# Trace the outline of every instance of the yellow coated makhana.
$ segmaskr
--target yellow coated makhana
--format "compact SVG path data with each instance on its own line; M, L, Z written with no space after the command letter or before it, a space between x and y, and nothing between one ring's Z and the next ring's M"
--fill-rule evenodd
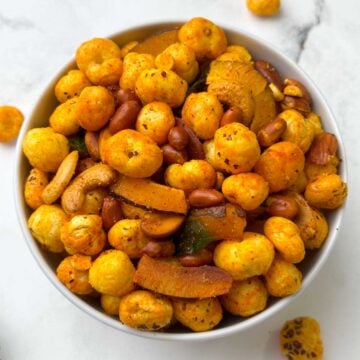
M28 131L25 136L23 142L23 152L33 167L46 172L56 172L56 171L63 160L69 152L69 141L64 135L57 133L50 127L43 128L34 128Z
M214 297L215 298L190 299L173 298L174 313L175 319L185 326L196 332L206 331L210 330L216 326L221 321L223 314L222 308L220 302L218 298Z
M64 75L60 78L56 84L54 89L57 100L61 103L63 103L72 98L80 95L81 92L85 87L93 85L92 84L82 71L77 69L74 69L69 71L66 75Z
M24 118L23 114L14 106L5 105L0 107L0 142L8 142L16 138L19 132L23 122Z
M180 42L183 43L192 49L195 53L198 61L203 61L211 59L214 59L226 50L227 44L227 40L223 30L212 22L204 18L198 17L192 19L184 24L180 29L178 35Z
M94 291L89 282L89 270L92 264L92 260L90 256L77 254L68 256L61 261L56 270L57 277L69 290L76 294L81 295L88 295L93 293Z
M214 186L216 181L216 175L215 171L212 166L203 160L190 160L192 161L186 162L182 165L178 164L172 164L167 168L164 176L166 183L172 187L184 190L193 190L199 188L210 188Z
M89 272L89 281L93 288L102 294L106 294L114 296L120 296L126 294L134 289L133 276L135 272L135 269L127 254L119 250L106 250L100 254L93 263Z
M95 255L100 253L104 248L106 240L106 235L102 227L102 218L98 215L74 215L61 229L61 240L63 243L67 252L71 254Z
M247 0L247 6L250 11L259 16L272 16L278 13L280 8L280 0Z
M251 316L262 311L266 308L268 297L268 292L263 282L260 277L253 277L248 279L240 281L234 281L229 293L221 297L221 302L224 308L229 312L234 315L245 317Z
M60 206L56 205L40 205L31 215L28 220L28 225L31 232L34 238L46 249L51 252L58 253L62 253L64 250L64 245L60 238L60 231L62 227L68 220L67 216Z
M173 307L171 301L165 297L146 290L136 290L125 296L120 299L119 312L120 321L126 325L141 330L155 331L170 325L173 317Z
M294 360L308 360L306 359L322 360L324 351L321 335L320 325L316 319L309 317L298 317L296 318L285 322L280 332L280 342L281 352L286 356Z
M215 163L218 169L221 169L227 173L234 174L251 171L260 156L260 148L255 134L244 125L239 123L230 123L216 130L214 138Z
M238 280L244 280L257 275L264 275L270 267L273 261L275 252L272 243L264 236L260 234L249 232L245 232L242 241L238 240L224 240L217 245L214 252L214 262L216 266L223 269L232 275L233 279Z
M208 140L213 138L216 130L218 129L223 112L223 108L220 102L215 95L207 92L202 92L198 93L194 93L189 95L186 100L182 109L182 119L195 133L200 140Z
M109 138L106 142L104 150L104 159L108 164L122 174L135 178L144 178L149 177L155 173L162 164L163 156L161 151L157 144L148 136L131 129L127 129L119 132Z
M122 71L121 50L115 42L109 39L103 38L95 38L82 43L76 52L76 61L80 70L84 72L87 77L93 84L105 86L115 84L119 81Z

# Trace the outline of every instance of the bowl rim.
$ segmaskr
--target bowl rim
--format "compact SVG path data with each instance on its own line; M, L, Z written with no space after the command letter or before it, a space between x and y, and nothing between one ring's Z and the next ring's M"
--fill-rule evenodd
M27 245L33 257L44 274L61 294L77 307L95 319L117 330L144 338L175 341L204 341L211 340L242 332L262 322L266 319L273 316L283 309L295 299L301 295L319 272L328 258L333 248L340 229L344 213L346 209L346 203L337 212L325 244L322 248L322 252L316 262L307 273L300 290L294 295L279 299L268 308L259 313L240 322L223 328L215 329L205 332L174 333L168 332L147 332L134 329L123 325L120 321L101 312L67 289L57 278L55 274L45 260L36 242L33 238L27 226L27 217L25 213L26 205L23 198L23 186L21 182L21 160L24 156L22 150L22 144L24 137L30 126L42 99L49 91L53 91L54 82L74 63L74 57L59 70L55 72L47 86L42 90L38 99L32 108L30 115L24 122L18 138L15 156L16 161L13 178L15 207L18 220ZM235 25L227 25L220 22L215 22L227 33L235 33L252 41L271 52L284 63L300 72L316 93L326 111L328 119L335 131L339 146L339 150L342 155L341 172L342 179L346 182L348 177L347 162L343 141L339 132L335 117L324 96L317 86L305 71L300 66L267 40L242 29ZM165 21L151 21L121 29L106 38L113 39L135 31L158 27L162 28L178 26L189 20L180 19Z

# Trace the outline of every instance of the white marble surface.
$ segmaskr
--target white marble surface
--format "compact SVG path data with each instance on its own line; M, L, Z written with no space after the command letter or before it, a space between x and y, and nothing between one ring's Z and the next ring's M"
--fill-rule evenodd
M240 359L265 360L280 359L277 343L277 332L285 320L300 315L316 316L322 326L327 360L357 359L360 352L360 264L360 231L358 194L360 193L359 177L360 129L359 121L360 103L356 96L360 83L359 65L360 61L360 23L358 19L360 4L357 0L283 0L281 15L270 19L260 19L251 15L245 8L245 0L138 0L132 1L88 0L84 1L28 0L0 0L0 104L15 104L28 116L41 91L57 70L71 57L79 43L94 36L104 36L143 21L174 19L185 19L195 16L204 16L221 23L239 27L266 39L299 63L313 79L325 95L335 115L346 146L350 176L350 195L342 228L335 248L324 268L305 292L286 309L273 316L267 323L257 326L250 331L207 343L173 343L147 340L118 332L97 322L76 308L53 287L38 268L25 243L17 222L13 200L14 143L0 146L0 273L0 360L85 359L163 359L169 356L174 360L193 359Z

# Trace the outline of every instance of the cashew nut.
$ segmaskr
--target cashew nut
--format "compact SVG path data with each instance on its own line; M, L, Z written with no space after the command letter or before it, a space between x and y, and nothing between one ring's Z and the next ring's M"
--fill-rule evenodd
M304 243L306 249L315 249L320 248L324 241L325 241L328 234L328 224L326 219L320 211L315 209L311 207L303 196L295 192L290 191L286 193L286 194L295 200L299 208L299 212L297 216L293 220L296 224L300 230L301 236Z
M51 204L55 202L62 194L69 183L75 171L77 164L79 156L78 151L73 151L67 155L61 163L54 177L50 182L45 188L42 193L41 197L45 204Z
M117 176L117 172L109 166L105 164L100 163L95 165L78 175L66 189L63 193L61 201L63 209L67 213L73 213L79 210L83 203L85 196L87 192L99 187L106 187L115 182Z

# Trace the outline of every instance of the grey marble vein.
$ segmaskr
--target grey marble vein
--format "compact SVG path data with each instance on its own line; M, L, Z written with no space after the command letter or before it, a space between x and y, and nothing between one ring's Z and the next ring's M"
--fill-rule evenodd
M1 13L0 14L0 29L3 28L8 28L12 30L23 30L34 29L37 27L34 23L27 19L23 18L11 18L7 17Z
M303 26L294 28L295 32L295 36L297 40L298 44L298 49L294 59L298 63L299 63L304 50L306 46L307 41L311 32L317 27L321 24L323 17L325 5L325 0L315 0L315 11L313 20L309 23Z

